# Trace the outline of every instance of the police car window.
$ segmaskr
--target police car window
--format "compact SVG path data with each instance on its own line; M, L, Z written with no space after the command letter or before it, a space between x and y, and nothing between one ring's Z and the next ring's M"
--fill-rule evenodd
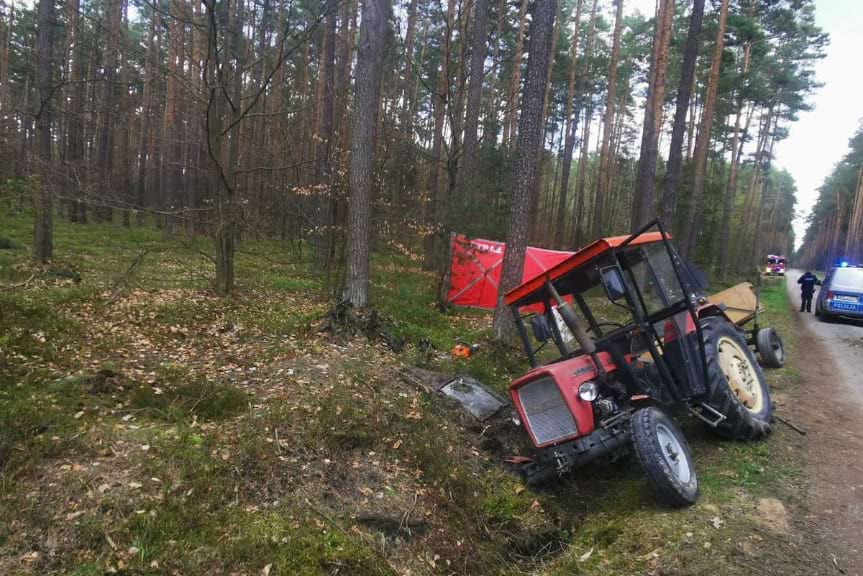
M847 268L841 268L830 273L833 275L833 285L845 288L863 290L863 269Z

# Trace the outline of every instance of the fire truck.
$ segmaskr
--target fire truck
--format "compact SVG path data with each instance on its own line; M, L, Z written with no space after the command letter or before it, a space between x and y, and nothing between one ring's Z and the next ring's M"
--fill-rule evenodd
M784 276L786 268L786 257L782 255L775 255L769 254L766 258L765 273L768 275L773 275Z

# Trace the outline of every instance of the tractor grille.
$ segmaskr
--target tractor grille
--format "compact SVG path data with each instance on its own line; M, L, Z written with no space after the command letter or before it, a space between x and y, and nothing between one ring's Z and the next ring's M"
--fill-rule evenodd
M551 377L541 378L522 386L518 390L519 399L522 405L528 426L532 432L537 444L545 444L575 434L577 430L572 414L563 399L556 384Z

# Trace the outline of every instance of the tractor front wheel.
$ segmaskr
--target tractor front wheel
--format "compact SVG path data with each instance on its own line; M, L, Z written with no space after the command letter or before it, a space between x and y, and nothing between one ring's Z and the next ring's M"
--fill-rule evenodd
M694 503L698 495L698 484L692 457L686 440L676 423L663 411L657 407L651 406L637 410L633 415L631 422L633 440L638 458L646 474L650 485L659 501L673 507L684 507Z
M771 432L772 405L768 387L761 369L742 335L732 324L722 318L710 317L701 321L707 366L708 404L726 417L712 429L718 434L725 437L742 440L757 440Z

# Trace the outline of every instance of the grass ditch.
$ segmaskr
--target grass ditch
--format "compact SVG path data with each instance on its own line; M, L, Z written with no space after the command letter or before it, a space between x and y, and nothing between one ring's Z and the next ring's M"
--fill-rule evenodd
M197 251L210 249L202 239L167 245L156 231L110 226L74 226L58 221L56 232L58 260L81 275L81 283L51 281L2 295L0 370L0 450L6 453L0 495L2 525L18 527L0 534L0 554L14 559L50 541L53 506L81 505L86 514L69 521L68 554L35 563L33 571L93 574L122 566L129 572L258 573L269 563L274 574L391 573L391 565L417 573L500 574L630 574L662 569L669 574L702 574L711 564L725 571L732 549L755 529L746 509L768 494L790 502L799 495L800 470L793 456L782 450L783 431L764 443L750 445L716 441L697 426L687 425L703 487L703 500L690 511L658 510L635 463L630 459L541 492L527 490L482 449L489 433L468 428L434 397L400 383L388 366L417 365L441 372L470 374L500 391L527 366L517 350L492 346L487 339L489 314L467 310L440 311L435 305L435 278L398 259L374 257L372 297L396 337L409 343L401 355L380 352L372 342L355 347L322 339L308 328L327 308L327 292L303 262L274 263L272 253L290 259L286 245L263 242L238 255L238 294L225 300L209 295L208 264ZM123 467L142 485L135 493L113 488L89 501L83 495L103 480L48 488L41 476L60 465L91 459ZM392 536L359 524L358 515L391 506L403 513L416 505L415 520L427 524L424 534L407 537L397 526ZM0 280L20 284L33 273L25 266L28 226L13 220L8 235L20 247L0 251ZM769 321L780 328L792 359L794 342L784 314L784 291L779 283L764 288ZM105 304L118 277L143 250L150 250L123 296L110 306ZM457 338L481 344L471 360L454 360L446 353ZM776 392L796 385L793 365L768 374ZM147 338L149 357L127 355L129 339ZM24 487L47 491L43 499L21 507ZM208 365L243 368L240 377L205 371ZM29 549L14 535L27 532ZM724 523L720 530L710 524L717 515ZM92 453L92 438L100 440L99 453ZM330 371L315 368L326 361Z

